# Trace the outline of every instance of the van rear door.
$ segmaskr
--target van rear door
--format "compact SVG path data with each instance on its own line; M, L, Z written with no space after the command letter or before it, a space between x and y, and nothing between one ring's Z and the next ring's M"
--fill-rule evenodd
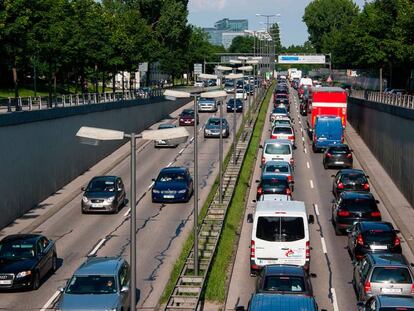
M306 241L308 241L307 224L305 216L259 216L256 220L256 234L255 238L256 264L262 266L270 264L292 264L304 266L306 262Z

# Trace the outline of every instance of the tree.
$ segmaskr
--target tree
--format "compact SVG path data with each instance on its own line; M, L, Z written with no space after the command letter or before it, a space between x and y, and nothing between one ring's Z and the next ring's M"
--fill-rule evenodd
M276 23L275 23L270 27L269 32L272 38L274 46L275 54L281 53L280 52L282 48L280 37L280 32L279 25Z
M359 10L357 5L351 0L313 0L305 9L303 20L307 24L309 35L309 40L313 45L318 53L322 52L326 53L330 52L331 35L335 30L339 30L351 23L358 14Z
M254 45L254 37L248 36L238 36L233 39L231 44L228 50L231 53L253 53Z

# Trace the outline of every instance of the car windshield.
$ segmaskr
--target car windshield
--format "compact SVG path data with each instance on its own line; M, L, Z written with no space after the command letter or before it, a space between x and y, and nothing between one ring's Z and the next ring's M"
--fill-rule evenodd
M343 199L340 205L341 209L347 208L345 209L351 212L370 212L378 209L377 208L377 207L374 200L370 199L362 198L357 198L353 199Z
M304 228L304 223L302 217L277 217L271 216L265 217L263 216L258 218L256 233L256 238L271 242L290 242L300 240L305 237Z
M378 283L404 284L411 284L412 280L409 272L407 268L401 267L375 267L371 277L371 282Z
M353 183L358 184L362 184L367 182L367 180L364 174L358 173L353 173L351 174L346 174L342 175L341 180L342 183L347 184Z
M186 110L182 112L182 116L188 116L193 117L194 115L194 111L192 110L187 110L186 112Z
M10 259L10 258L14 259L33 258L35 255L35 247L32 241L17 240L14 241L8 241L1 243L0 244L0 258L6 258Z
M233 82L226 82L225 85L225 87L234 87L234 86Z
M220 119L209 119L208 123L209 125L220 126ZM223 120L223 124L224 126L226 122L224 121L226 120Z
M289 145L285 144L267 144L265 148L265 153L268 154L272 154L287 155L291 154L291 150Z
M176 126L172 124L160 124L158 128L159 129L164 129L175 128Z
M276 119L276 120L274 124L275 126L280 125L290 125L290 121L288 120L284 120Z
M283 94L278 94L276 97L277 100L286 99L287 99L287 96Z
M158 177L157 181L160 182L166 183L167 182L181 182L185 181L185 173L183 172L163 172L165 173L160 173L160 175Z
M111 192L115 191L115 182L111 180L108 180L98 179L96 180L92 180L89 184L87 188L87 191L94 192Z
M234 99L230 99L228 102L228 105L234 105ZM241 105L242 103L240 99L236 99L236 105Z
M394 240L394 233L390 231L378 230L369 230L363 233L364 242L369 243L388 244L392 244Z
M277 164L270 164L265 166L265 172L280 173L288 173L289 171L289 169L287 165Z
M289 127L275 127L273 130L273 134L287 134L292 135L293 133L292 129Z
M349 148L347 147L331 147L328 149L328 153L335 154L345 154L349 153Z
M282 114L287 114L287 110L284 108L274 108L273 111L273 113Z
M237 89L236 93L237 92L238 93L242 93L245 91L242 89Z
M69 294L109 294L116 293L117 291L115 282L115 278L112 276L90 275L84 276L73 276L68 285L65 292Z
M264 282L264 288L262 288L266 291L271 291L296 292L304 292L305 290L305 286L303 278L295 276L266 276Z

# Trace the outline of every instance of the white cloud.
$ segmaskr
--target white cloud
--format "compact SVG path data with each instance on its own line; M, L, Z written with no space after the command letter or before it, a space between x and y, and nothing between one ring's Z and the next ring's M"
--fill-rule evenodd
M192 7L194 12L201 11L214 9L218 10L221 10L225 8L227 0L190 0L189 3L190 7Z

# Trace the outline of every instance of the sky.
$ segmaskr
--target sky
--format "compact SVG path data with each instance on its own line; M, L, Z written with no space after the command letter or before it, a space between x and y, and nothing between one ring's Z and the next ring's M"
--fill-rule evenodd
M256 14L265 14L269 15L276 14L280 14L280 17L272 17L269 22L280 22L282 46L285 46L302 44L307 40L308 36L306 25L301 21L305 8L312 0L189 0L189 23L202 27L213 27L215 22L223 18L238 19L249 19L249 29L256 30L266 27L259 22L266 22L266 17L257 17ZM354 0L359 6L363 6L365 0Z

